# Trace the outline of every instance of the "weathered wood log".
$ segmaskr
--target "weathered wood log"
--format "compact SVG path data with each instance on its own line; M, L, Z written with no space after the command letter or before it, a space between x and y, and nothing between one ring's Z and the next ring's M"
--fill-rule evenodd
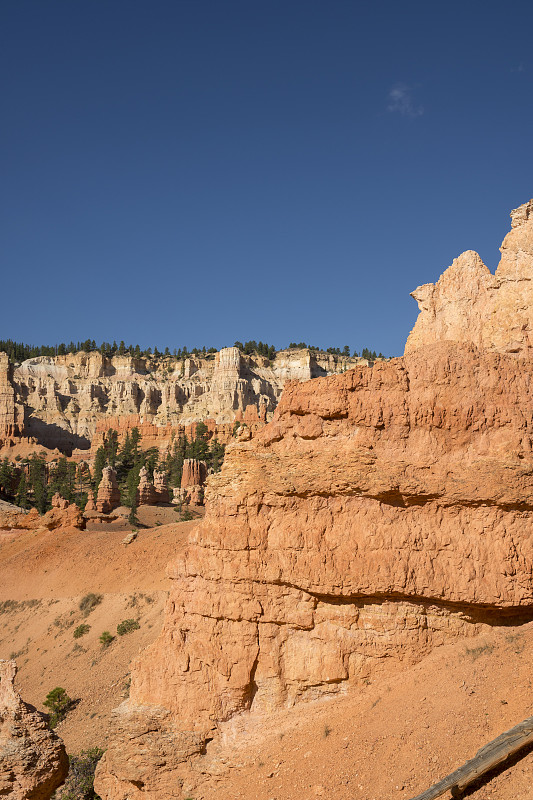
M533 716L505 732L479 750L473 758L443 779L412 799L413 800L434 800L442 795L448 790L452 790L452 794L462 790L482 775L504 762L507 758L533 742Z

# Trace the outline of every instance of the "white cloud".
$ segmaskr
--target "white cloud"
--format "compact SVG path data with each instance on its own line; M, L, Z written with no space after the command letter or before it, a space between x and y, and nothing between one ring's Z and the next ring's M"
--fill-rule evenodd
M396 112L404 116L413 117L421 116L424 112L422 105L416 105L414 101L411 88L404 84L399 83L394 85L389 92L388 98L389 102L387 108L388 111L393 113Z

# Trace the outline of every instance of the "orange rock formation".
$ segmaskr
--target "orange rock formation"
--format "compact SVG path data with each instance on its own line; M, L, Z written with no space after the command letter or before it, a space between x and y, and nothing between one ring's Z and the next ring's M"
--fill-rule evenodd
M104 467L102 474L102 478L98 488L96 504L97 511L103 513L107 514L120 505L120 490L118 486L116 472L112 467Z
M61 740L48 726L41 715L32 707L23 702L13 686L17 669L15 661L0 661L0 796L7 796L13 800L48 800L56 789L63 783L68 772L68 760L64 746Z
M206 463L195 459L184 459L181 483L181 488L186 488L196 486L203 486L205 482L207 473Z
M158 501L158 497L154 485L150 481L148 471L145 466L140 469L138 492L137 496L138 504L155 505Z
M459 256L443 274L436 284L427 284L417 288L412 294L419 305L420 313L414 328L407 340L405 351L407 352L437 341L448 340L460 342L472 342L481 348L495 350L502 353L533 356L533 200L530 201L511 212L512 229L502 242L500 263L494 275L490 272L476 252L468 251Z
M169 492L167 484L167 477L165 472L160 472L154 469L154 488L156 492L157 500L158 503L169 503L170 499Z
M116 736L100 765L96 790L106 800L180 798L180 786L191 782L191 755L199 753L218 723L244 711L266 711L345 690L399 663L415 662L435 646L457 637L480 633L484 626L533 619L533 407L529 396L533 382L533 360L524 357L527 347L512 357L471 344L437 340L396 360L305 383L288 383L271 423L250 439L228 447L222 472L207 481L207 516L193 532L183 557L169 569L173 585L160 638L133 663L131 698L116 711ZM518 328L525 333L523 309L516 310L521 323L509 318L509 342Z
M62 498L60 503L40 517L38 510L33 508L27 513L12 506L7 509L0 510L0 530L34 530L43 529L54 530L60 528L77 528L83 531L86 523L81 511L75 504L70 504Z
M12 375L13 371L8 359L8 355L4 352L0 352L0 446L7 443L12 439L20 435L24 419L23 410L15 401L15 392L12 381Z

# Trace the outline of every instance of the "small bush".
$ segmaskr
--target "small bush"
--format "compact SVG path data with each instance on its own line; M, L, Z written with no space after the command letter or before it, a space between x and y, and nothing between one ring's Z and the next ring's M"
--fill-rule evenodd
M181 513L181 517L180 520L183 521L190 521L194 519L194 516L192 512L188 510L185 510L185 511Z
M99 640L103 647L108 647L114 639L114 638L109 631L105 631L100 635Z
M121 636L131 632L140 628L139 624L136 620L132 619L126 619L117 625L117 633Z
M89 593L80 600L79 607L85 617L86 617L93 611L95 607L101 603L103 599L102 595L98 595L93 593Z
M69 757L69 772L61 796L62 800L97 800L98 796L94 793L94 776L96 767L104 751L96 747L82 752L77 756Z
M48 693L43 704L50 710L50 727L53 728L57 726L66 716L73 704L72 700L67 694L64 688L60 687L56 687Z
M473 662L476 660L483 654L489 654L493 652L494 646L488 643L472 648L465 647L465 655L469 656Z
M90 631L90 626L87 624L81 624L73 631L73 635L75 639L81 638L83 636Z

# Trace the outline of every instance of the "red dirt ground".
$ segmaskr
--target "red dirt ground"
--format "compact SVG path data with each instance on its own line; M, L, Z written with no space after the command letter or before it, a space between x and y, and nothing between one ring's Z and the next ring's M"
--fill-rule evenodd
M212 743L199 765L198 783L188 794L196 800L313 800L408 800L469 759L485 743L533 713L533 622L520 627L495 629L489 635L440 647L416 666L354 690L351 694L261 717L252 714L224 724L222 738ZM19 665L18 686L24 699L40 708L47 692L59 684L79 703L57 729L71 754L95 745L106 747L110 711L127 696L130 659L158 636L169 582L164 569L183 545L194 522L178 522L141 530L132 545L121 544L126 532L110 524L82 532L76 530L0 533L0 659L15 654ZM470 793L473 800L533 800L533 756L532 752ZM81 598L91 591L104 597L86 618L78 608ZM123 637L115 635L118 622L130 618L137 619L141 628ZM116 636L109 648L102 648L98 636L106 629ZM89 624L90 632L76 640L72 634L79 624ZM154 510L147 524L162 522Z

